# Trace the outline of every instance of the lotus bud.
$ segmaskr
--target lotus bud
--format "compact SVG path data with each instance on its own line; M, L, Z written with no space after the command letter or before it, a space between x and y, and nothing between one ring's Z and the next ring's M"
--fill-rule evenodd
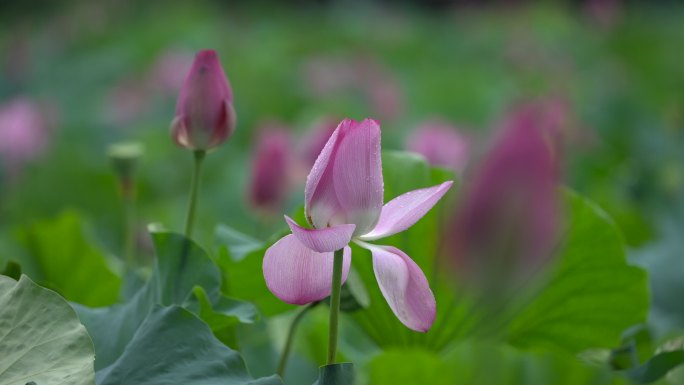
M495 143L471 176L463 185L464 192L458 209L446 236L444 248L456 265L456 271L468 285L500 292L509 285L527 280L548 261L557 242L560 214L558 188L559 180L552 149L545 137L540 125L541 121L533 109L522 109L507 121Z
M432 166L442 167L457 171L462 172L466 166L470 153L471 142L454 127L447 123L439 121L430 121L420 126L416 132L410 136L407 142L407 147L409 150L423 155Z
M236 123L236 116L233 105L233 98L232 91L217 55L214 50L203 50L198 53L181 89L177 103L176 114L171 126L173 140L179 145L194 150L209 150L223 143L233 133Z
M15 178L19 176L25 164L37 158L44 153L50 142L49 127L46 117L38 104L31 100L24 98L17 98L6 103L0 105L0 163L3 163L5 170L10 178Z
M291 146L289 134L284 129L269 129L261 134L254 158L249 193L249 199L253 206L271 211L279 209L287 196L291 161L290 150Z

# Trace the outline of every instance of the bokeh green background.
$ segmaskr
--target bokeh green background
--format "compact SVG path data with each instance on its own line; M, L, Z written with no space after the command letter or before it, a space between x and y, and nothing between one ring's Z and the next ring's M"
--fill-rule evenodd
M105 151L111 143L131 140L143 142L146 152L139 164L138 213L141 230L148 222L159 222L172 229L181 230L191 166L191 153L172 144L168 127L174 115L175 92L150 85L159 58L170 52L192 52L205 48L217 49L233 88L239 123L234 137L207 157L196 233L200 242L210 245L217 222L262 239L285 227L279 214L258 213L248 204L247 189L254 146L261 126L275 120L289 127L299 142L305 141L316 121L324 117L381 118L384 149L405 149L405 139L421 122L438 117L449 121L475 138L474 161L485 146L489 134L515 102L561 96L568 101L575 138L568 144L565 184L598 202L616 220L629 247L630 260L648 268L654 301L650 320L661 332L684 329L684 306L677 294L684 290L681 234L684 224L684 6L676 3L619 2L607 19L591 11L585 3L551 2L464 4L434 8L411 3L321 2L183 2L177 1L39 2L0 4L0 104L19 96L37 100L50 110L49 146L43 155L27 164L18 178L0 177L0 262L9 259L22 260L24 269L38 278L41 274L24 239L26 229L52 219L69 209L85 220L91 238L114 262L119 254L123 226L117 184ZM370 67L391 84L396 107L391 113L381 110L361 87L349 87L320 96L312 86L311 71L331 65L342 69L353 66ZM302 189L293 187L285 213L301 205Z

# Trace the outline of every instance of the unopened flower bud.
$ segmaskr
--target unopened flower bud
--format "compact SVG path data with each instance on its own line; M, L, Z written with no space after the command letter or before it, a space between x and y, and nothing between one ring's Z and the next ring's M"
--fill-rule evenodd
M236 122L236 116L233 106L233 97L231 88L215 51L211 50L203 50L198 53L187 76L178 98L175 118L171 124L172 136L176 143L184 147L195 150L209 150L223 143L233 133Z
M439 121L429 121L420 126L409 138L407 142L407 146L409 150L423 155L432 166L448 168L461 173L465 168L469 159L471 148L470 140L456 128L445 122Z
M291 146L289 134L283 129L271 129L262 133L254 156L251 179L249 190L249 199L253 206L267 210L276 210L280 209L288 193L289 175L291 163Z

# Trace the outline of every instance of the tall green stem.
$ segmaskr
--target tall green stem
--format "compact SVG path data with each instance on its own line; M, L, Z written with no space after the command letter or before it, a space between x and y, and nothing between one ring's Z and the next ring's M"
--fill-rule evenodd
M124 254L126 262L128 268L132 268L134 264L135 254L135 245L136 227L134 195L132 191L126 191L123 195L124 225Z
M200 173L203 160L207 152L203 150L196 150L194 153L194 167L191 182L191 187L187 211L185 226L185 235L187 238L191 238L193 230L196 204L200 181Z
M329 334L328 348L327 365L335 364L336 359L338 332L338 324L340 305L343 263L343 256L344 250L341 249L334 252L333 272L332 281L330 301Z
M290 326L288 333L287 339L280 358L277 369L276 373L282 378L284 377L285 370L289 356L291 351L295 336L298 325L307 313L312 309L317 306L320 302L313 302L300 311L295 317Z

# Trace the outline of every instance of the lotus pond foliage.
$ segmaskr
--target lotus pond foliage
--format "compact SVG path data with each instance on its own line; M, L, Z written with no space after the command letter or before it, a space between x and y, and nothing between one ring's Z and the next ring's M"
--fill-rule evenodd
M234 385L569 384L684 384L684 311L678 294L683 287L679 235L684 204L684 119L681 92L684 7L674 4L649 5L605 0L575 2L468 5L458 1L391 4L383 2L228 4L216 1L97 4L78 0L30 12L21 5L0 6L0 110L0 385L230 384Z

